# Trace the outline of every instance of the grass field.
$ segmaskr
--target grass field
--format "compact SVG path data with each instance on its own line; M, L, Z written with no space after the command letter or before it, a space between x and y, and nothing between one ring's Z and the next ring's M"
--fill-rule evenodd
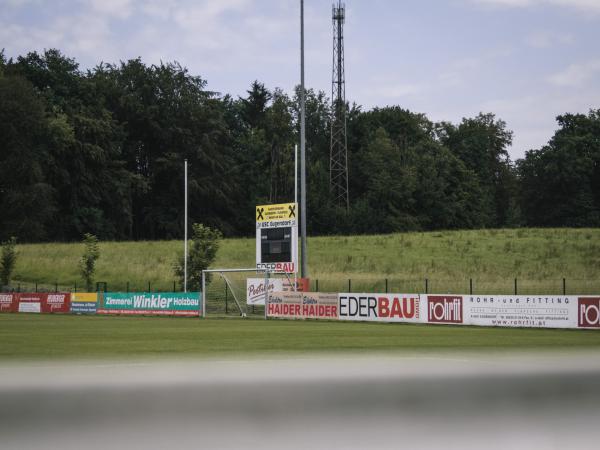
M49 315L1 314L0 319L0 360L125 358L182 357L209 357L263 354L292 356L320 352L349 352L448 351L456 352L473 350L492 351L584 349L600 349L600 333L586 330L513 329L395 324L340 323L332 322L223 319L205 320L200 319Z
M562 279L566 277L568 292L585 294L600 293L600 229L516 229L502 230L455 231L366 236L308 238L309 274L313 282L318 278L320 291L345 291L351 278L353 290L383 290L387 278L390 291L424 291L424 280L428 278L430 292L467 293L471 277L476 292L509 294L513 292L515 278L519 279L519 293L558 294L562 292ZM183 243L174 241L153 242L105 242L100 245L101 257L98 262L96 280L107 282L112 290L124 290L129 282L130 290L147 290L149 282L152 290L170 290L173 286L172 264ZM52 244L18 245L19 255L13 284L22 284L22 289L32 289L36 282L48 288L57 283L61 289L72 289L77 282L80 289L82 284L78 272L78 261L83 251L82 244ZM229 239L224 241L214 267L253 267L255 258L255 239Z

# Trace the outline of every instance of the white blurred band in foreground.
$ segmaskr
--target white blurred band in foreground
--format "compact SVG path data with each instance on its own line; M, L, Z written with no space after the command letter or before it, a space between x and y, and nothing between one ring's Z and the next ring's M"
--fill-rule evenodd
M600 440L600 356L598 352L571 354L520 354L516 356L461 354L335 357L325 356L300 359L135 362L33 363L0 367L0 431L3 449L96 449L223 448L298 449L433 448L514 449L595 447Z

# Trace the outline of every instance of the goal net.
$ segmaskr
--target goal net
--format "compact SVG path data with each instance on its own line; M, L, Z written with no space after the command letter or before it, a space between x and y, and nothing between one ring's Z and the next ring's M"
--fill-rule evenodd
M296 291L296 280L293 274L284 274L268 273L254 268L252 269L213 269L203 271L202 276L203 308L204 316L213 317L253 317L264 317L265 311L264 307L265 291L265 285L269 287L269 292L282 291Z

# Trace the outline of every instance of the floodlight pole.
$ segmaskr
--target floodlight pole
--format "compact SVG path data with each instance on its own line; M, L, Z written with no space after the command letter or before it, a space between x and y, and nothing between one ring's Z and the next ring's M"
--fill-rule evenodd
M296 144L294 148L294 197L294 201L297 205L298 201L298 145Z
M184 200L185 204L184 209L184 292L188 293L187 292L187 273L188 251L188 163L186 158L184 161Z
M298 204L298 145L296 144L294 148L294 201L297 206ZM294 291L297 291L297 279L298 271L296 266L294 273ZM296 227L296 234L298 233L298 229Z
M301 209L300 213L301 225L301 277L304 278L308 276L307 267L307 263L308 257L307 253L306 230L306 176L305 121L305 82L304 59L304 0L301 0L300 4L301 8L301 77L300 100L300 140L301 162Z

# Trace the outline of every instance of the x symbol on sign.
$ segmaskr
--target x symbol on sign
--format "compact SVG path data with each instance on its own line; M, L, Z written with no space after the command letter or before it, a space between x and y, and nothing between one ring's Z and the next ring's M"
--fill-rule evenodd
M257 220L264 220L263 214L264 212L264 208L257 208Z
M289 205L288 208L290 212L289 214L289 218L296 217L296 211L295 213L296 206L294 205Z

